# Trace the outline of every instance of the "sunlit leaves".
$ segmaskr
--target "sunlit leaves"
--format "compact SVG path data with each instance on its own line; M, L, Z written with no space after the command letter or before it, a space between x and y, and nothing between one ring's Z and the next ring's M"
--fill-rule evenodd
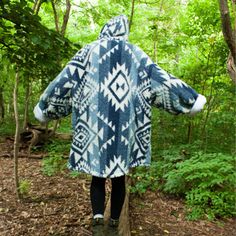
M54 31L48 29L40 23L40 17L34 14L30 7L28 6L26 1L15 1L9 2L4 3L1 4L0 17L1 15L0 28L5 29L1 33L0 44L6 52L11 62L18 64L24 72L31 75L32 77L36 76L38 77L42 76L45 77L49 75L53 77L59 72L61 67L58 63L58 58L68 56L69 59L73 51L70 42Z

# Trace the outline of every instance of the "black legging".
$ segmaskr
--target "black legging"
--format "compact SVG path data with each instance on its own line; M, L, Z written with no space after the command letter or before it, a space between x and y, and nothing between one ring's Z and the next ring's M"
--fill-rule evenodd
M112 185L111 198L111 218L117 220L115 219L119 219L125 197L125 176L120 176L122 177L111 178ZM92 204L93 215L100 214L104 215L105 205L105 186L106 178L103 178L95 177L93 175L92 179L90 191L91 202Z

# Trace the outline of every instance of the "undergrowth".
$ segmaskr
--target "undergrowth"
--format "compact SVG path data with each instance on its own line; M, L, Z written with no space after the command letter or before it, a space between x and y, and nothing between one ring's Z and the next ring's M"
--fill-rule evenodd
M131 188L131 192L141 194L145 193L147 189L155 190L158 189L166 193L171 194L185 198L187 209L187 218L193 220L206 217L211 220L221 217L231 217L236 215L235 203L236 199L235 189L236 185L236 179L235 166L236 160L234 156L220 153L205 153L198 151L189 152L185 146L181 146L181 147L169 149L168 151L164 151L157 156L148 169L143 167L137 168L132 177L135 183Z
M48 176L52 176L56 174L57 173L61 172L66 169L67 163L67 159L68 159L71 142L63 140L56 139L45 145L44 149L48 152L48 153L47 157L43 159L42 166L42 170L44 174Z

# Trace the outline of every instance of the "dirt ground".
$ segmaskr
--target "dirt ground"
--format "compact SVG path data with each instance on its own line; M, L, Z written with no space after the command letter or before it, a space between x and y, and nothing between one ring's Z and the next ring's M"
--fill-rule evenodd
M68 236L91 235L91 229L90 225L91 217L91 212L89 194L89 179L85 176L74 178L69 175L69 170L52 177L45 176L42 172L42 161L38 159L19 158L19 175L21 179L25 179L31 183L28 195L21 203L15 199L13 172L13 162L12 158L0 157L0 236L20 236L24 235L29 236L45 236L49 235L60 236ZM200 221L186 221L184 214L184 204L179 200L169 198L158 192L148 192L141 199L131 194L130 205L130 219L132 236L151 236L163 236L167 235L176 236L232 236L236 235L236 219L221 220L216 222ZM0 146L0 155L12 149L12 142L8 140L1 141Z

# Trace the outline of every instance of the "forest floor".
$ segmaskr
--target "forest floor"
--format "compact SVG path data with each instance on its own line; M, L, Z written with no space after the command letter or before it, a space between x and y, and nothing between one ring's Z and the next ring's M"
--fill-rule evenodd
M19 177L30 182L30 187L28 195L21 201L16 200L14 189L13 168L14 164L12 158L0 157L0 236L20 236L24 235L29 236L45 236L49 235L60 236L82 236L91 235L91 229L90 225L91 219L91 212L89 194L89 186L90 182L89 178L83 175L76 178L70 175L69 170L51 177L45 176L42 172L42 160L38 159L19 158ZM163 236L167 235L176 236L231 236L236 235L236 219L219 220L215 222L203 221L186 221L184 211L184 204L181 200L170 198L159 192L148 192L141 198L131 194L130 201L130 219L132 235L155 236ZM12 150L12 141L7 139L0 142L0 154Z

